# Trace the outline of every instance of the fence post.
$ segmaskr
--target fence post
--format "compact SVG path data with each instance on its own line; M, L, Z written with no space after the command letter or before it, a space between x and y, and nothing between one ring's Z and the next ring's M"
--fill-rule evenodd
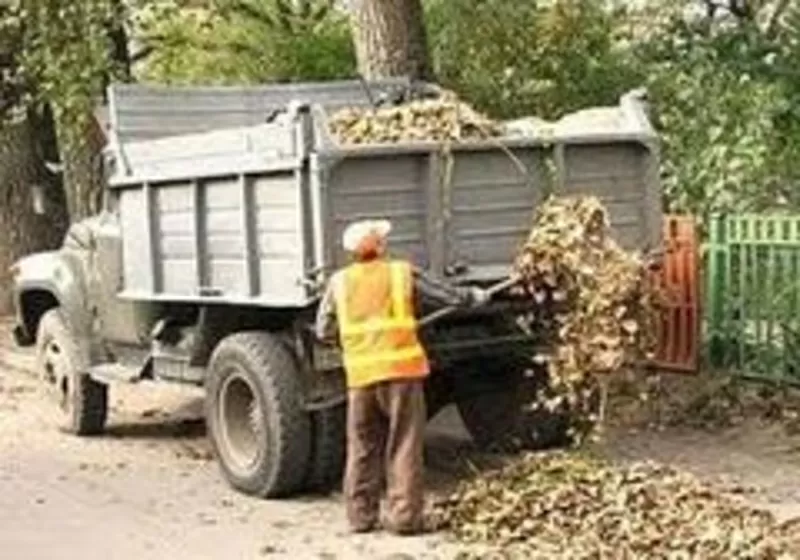
M707 286L706 292L708 300L708 328L709 343L708 347L709 361L712 365L719 365L724 361L725 343L723 333L725 318L724 288L728 279L726 279L727 241L726 231L727 219L721 215L712 215L709 220L708 263Z

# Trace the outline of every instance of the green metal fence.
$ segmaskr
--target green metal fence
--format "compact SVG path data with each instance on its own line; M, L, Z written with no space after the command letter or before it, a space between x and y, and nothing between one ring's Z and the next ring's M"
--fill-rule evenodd
M729 369L749 377L800 384L800 262L800 215L786 216L737 215L716 217L711 221L706 254L706 328L710 364Z

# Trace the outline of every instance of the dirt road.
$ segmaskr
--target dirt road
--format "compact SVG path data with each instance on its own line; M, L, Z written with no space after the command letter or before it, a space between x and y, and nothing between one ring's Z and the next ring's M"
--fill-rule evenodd
M201 417L201 402L198 391L159 386L113 387L113 405L108 433L100 438L80 439L57 433L49 425L48 408L32 375L24 370L0 368L0 544L4 560L102 559L231 559L276 558L311 559L390 558L401 552L412 558L450 558L453 554L440 536L406 539L381 534L362 536L347 535L340 496L317 497L287 501L262 501L239 495L225 485L211 456ZM12 357L4 348L6 361Z
M4 560L96 559L248 559L271 558L313 559L452 558L457 548L440 535L402 539L382 534L355 536L347 534L340 496L263 502L240 495L226 487L211 457L202 422L200 393L193 390L153 385L114 387L109 433L99 438L79 439L53 431L47 418L49 409L31 372L29 357L0 346L0 402L0 544ZM627 434L612 437L606 449L610 455L623 459L650 457L681 465L698 473L762 488L750 498L784 518L800 517L800 441L758 426L723 435L682 432ZM459 444L466 438L457 421L445 414L430 427L429 450L435 456L442 446Z

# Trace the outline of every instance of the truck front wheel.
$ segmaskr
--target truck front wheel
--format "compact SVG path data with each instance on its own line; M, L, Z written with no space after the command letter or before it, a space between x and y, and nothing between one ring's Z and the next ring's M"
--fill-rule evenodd
M37 333L37 370L55 407L57 424L63 431L78 435L92 435L102 433L107 419L108 399L108 390L107 386L94 380L86 373L80 371L80 357L78 344L72 331L59 308L54 308L44 314L39 323Z
M303 406L301 381L291 351L275 336L261 331L233 334L221 341L211 357L208 369L206 403L207 425L216 457L227 480L234 488L247 494L267 498L285 497L299 490L303 484L310 453L310 432L309 417Z

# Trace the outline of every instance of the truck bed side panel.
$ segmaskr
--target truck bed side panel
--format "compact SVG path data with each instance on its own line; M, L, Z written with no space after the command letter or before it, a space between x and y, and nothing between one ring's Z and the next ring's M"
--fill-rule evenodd
M493 278L504 275L511 264L519 246L525 239L529 230L534 210L544 197L550 185L545 172L545 150L537 146L533 146L506 151L499 149L459 152L455 159L451 189L451 193L445 194L451 214L446 241L447 245L448 264L463 263L468 264L470 277Z
M617 239L623 246L629 249L652 247L658 243L660 232L660 222L655 224L649 211L653 198L660 209L658 185L651 184L648 179L648 167L651 156L649 148L641 143L621 142L617 143L567 145L564 152L565 174L562 192L569 194L592 194L600 197L607 206Z
M392 252L411 258L419 265L425 267L429 266L429 246L427 242L425 195L428 183L429 161L425 153L408 153L386 157L364 158L348 158L335 163L331 168L326 187L327 215L328 230L324 240L330 245L330 252L336 265L340 266L347 261L341 245L342 233L349 222L363 218L382 217L392 221Z
M593 141L563 141L550 145L534 142L512 146L487 145L446 151L432 147L386 149L382 151L351 149L330 160L324 191L326 260L340 267L346 260L340 242L342 231L349 221L370 217L389 218L393 223L390 247L395 254L411 258L437 275L444 276L462 264L467 266L458 280L497 280L507 274L519 247L526 239L536 207L550 194L585 194L599 196L608 209L615 237L628 249L646 249L657 247L660 233L660 189L657 179L657 157L645 141L612 138Z
M305 244L300 175L288 170L283 172L208 178L130 188L119 191L124 244L123 255L125 270L124 297L181 301L195 299L220 299L225 301L276 306L303 305L307 296L301 282L307 259L307 249Z

